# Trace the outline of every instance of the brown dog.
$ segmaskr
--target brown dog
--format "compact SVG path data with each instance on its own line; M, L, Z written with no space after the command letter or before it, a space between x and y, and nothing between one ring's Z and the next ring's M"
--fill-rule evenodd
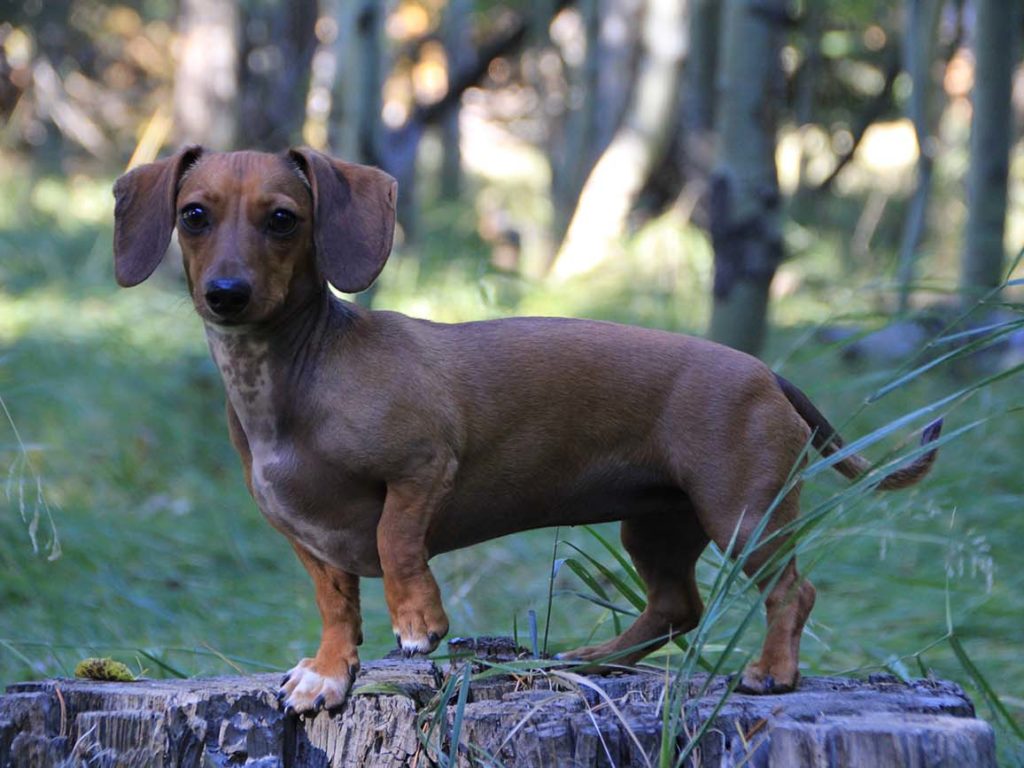
M622 521L622 542L647 586L647 607L633 625L613 641L567 653L568 658L631 663L698 622L703 608L694 577L695 563L708 542L743 547L792 474L810 438L825 455L840 449L842 440L804 395L753 357L697 338L607 323L564 319L528 318L446 325L360 308L332 296L326 281L347 293L367 289L384 266L392 245L396 183L377 169L344 163L304 148L277 155L248 152L211 155L193 146L168 159L135 169L117 180L114 247L117 280L128 287L153 273L177 225L190 292L225 384L230 436L242 459L248 488L268 521L288 538L313 579L324 627L319 652L290 670L281 687L287 705L300 713L342 703L358 667L357 645L361 642L358 578L382 576L396 639L406 652L431 652L449 628L428 562L433 555L513 532L546 526ZM741 688L756 693L788 691L797 683L799 642L816 593L790 560L776 580L763 579L769 624L761 656L744 671ZM901 488L922 478L934 460L934 449L879 481L878 488ZM796 519L799 488L794 486L773 509L768 533ZM745 568L752 575L778 551L784 536L757 547ZM851 454L833 466L849 478L869 470L866 460ZM925 431L924 443L936 439L938 422Z

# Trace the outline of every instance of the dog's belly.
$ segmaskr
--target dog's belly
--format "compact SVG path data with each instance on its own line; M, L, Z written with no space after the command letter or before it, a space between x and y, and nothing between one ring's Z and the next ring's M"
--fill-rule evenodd
M254 456L252 476L253 493L261 511L273 526L294 540L318 559L345 572L364 577L376 577L382 574L376 542L376 529L382 507L382 499L369 488L342 477L334 482L323 481L328 472L318 473L316 464L303 466L289 449L281 449L260 457Z
M454 497L444 506L430 530L428 538L428 553L435 555L520 531L561 525L570 526L616 521L677 509L681 514L690 508L690 499L683 490L650 473L638 473L627 479L619 478L609 481L549 486L537 479L533 482L524 481L513 486L474 482L456 490Z
M552 485L523 478L513 484L495 482L493 477L463 476L454 489L454 494L438 512L428 534L427 549L430 557L516 532L559 525L581 525L625 519L671 509L685 510L690 504L687 495L655 473L634 471L615 477ZM269 522L323 562L360 577L379 577L382 573L377 546L376 531L384 501L384 488L364 483L310 457L298 458L288 445L254 452L252 483L257 504Z

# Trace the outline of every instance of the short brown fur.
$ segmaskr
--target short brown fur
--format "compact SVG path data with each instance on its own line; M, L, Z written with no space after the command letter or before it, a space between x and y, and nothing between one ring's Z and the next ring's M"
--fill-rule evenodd
M242 460L247 486L269 522L288 537L314 582L324 628L319 652L287 673L280 693L287 706L301 712L340 705L358 667L357 644L361 642L358 578L382 576L396 638L406 652L430 652L448 631L448 621L427 562L433 555L519 530L621 520L623 543L647 586L648 605L630 629L604 644L568 652L566 658L629 664L697 623L703 610L693 568L707 542L743 547L801 459L813 427L815 445L827 454L841 445L834 430L801 392L748 355L693 337L602 322L534 317L448 325L357 307L330 294L326 279L347 291L362 291L374 280L388 258L394 226L395 183L388 175L301 148L282 155L255 153L207 154L192 146L165 160L133 170L116 183L115 263L119 282L133 286L154 271L176 221L190 290L225 383L230 436ZM765 581L768 627L762 653L744 672L740 689L757 693L791 690L797 684L800 635L816 595L790 558L777 579ZM933 451L878 482L880 487L910 484L922 478L935 456ZM768 532L794 521L798 512L798 484L774 507ZM753 575L784 543L779 536L757 548L744 566ZM870 468L861 457L847 457L835 467L851 477Z

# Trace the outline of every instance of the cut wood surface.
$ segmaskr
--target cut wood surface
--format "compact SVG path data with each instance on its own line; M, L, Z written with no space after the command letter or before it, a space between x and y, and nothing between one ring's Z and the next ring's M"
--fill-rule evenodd
M386 659L366 663L347 702L339 711L302 719L284 714L276 698L280 674L182 680L143 680L125 683L59 679L13 684L0 699L0 766L93 766L112 767L307 766L427 766L445 762L456 713L456 693L445 708L438 705L449 675L461 676L461 664L418 659ZM714 721L695 754L694 766L872 766L947 766L983 768L996 765L993 730L976 716L970 698L954 683L932 680L901 681L883 674L864 680L807 677L795 693L773 696L731 695L716 713L728 681L716 678L702 696L696 696L705 678L689 680L685 731L678 739L679 746L710 717ZM473 682L459 727L458 765L541 766L657 766L662 730L664 671L643 669L600 676L584 676L569 672L491 677ZM473 648L478 641L463 642L460 648Z

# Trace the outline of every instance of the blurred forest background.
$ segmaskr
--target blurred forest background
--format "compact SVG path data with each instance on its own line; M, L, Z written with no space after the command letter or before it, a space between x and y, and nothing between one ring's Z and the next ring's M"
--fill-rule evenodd
M128 292L115 289L111 265L112 179L187 141L217 149L310 146L385 169L400 181L399 237L390 265L361 302L449 322L526 313L587 316L701 334L754 353L800 384L849 437L870 434L869 454L896 458L902 440L936 413L947 413L948 436L933 476L912 492L849 495L825 473L808 480L805 504L817 526L801 535L799 550L821 595L803 646L807 673L888 671L901 676L933 673L961 681L1001 730L1004 758L1024 761L1022 496L1019 371L1024 355L1018 260L1024 237L1024 7L1008 0L296 0L137 0L126 2L6 0L0 6L0 465L6 468L6 511L0 514L0 680L67 673L83 655L114 655L153 676L285 668L313 647L319 623L306 575L248 498L222 420L223 394L173 257L154 281ZM554 650L610 633L619 613L633 611L606 573L580 582L580 547L615 571L622 566L587 532L529 533L444 556L436 564L455 634L510 633L534 610ZM364 584L365 658L384 653L392 642L379 583ZM721 653L740 622L725 614L704 652ZM710 552L701 578L713 580L719 554ZM760 627L733 652L756 649Z

